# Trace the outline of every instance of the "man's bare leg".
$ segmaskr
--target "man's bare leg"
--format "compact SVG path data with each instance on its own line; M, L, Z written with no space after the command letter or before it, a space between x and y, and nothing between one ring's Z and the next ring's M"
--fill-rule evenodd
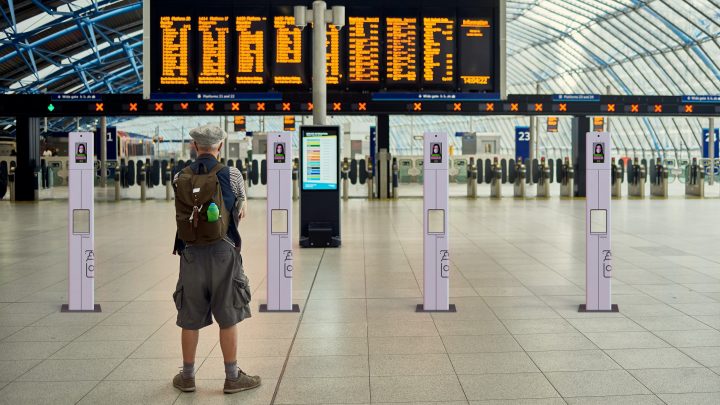
M181 338L183 358L183 362L187 364L194 364L195 361L196 351L199 339L199 330L194 330L182 329Z
M238 326L234 325L228 328L221 329L219 334L220 344L225 364L236 363L237 359L237 327Z

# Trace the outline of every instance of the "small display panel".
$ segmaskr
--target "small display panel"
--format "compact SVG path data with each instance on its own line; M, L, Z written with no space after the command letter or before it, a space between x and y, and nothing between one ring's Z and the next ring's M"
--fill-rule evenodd
M481 91L491 89L492 85L494 60L493 51L494 42L492 22L491 18L463 18L458 20L459 32L458 56L459 62L459 87L461 91Z
M237 68L235 80L236 84L241 85L262 85L266 84L266 56L265 58L267 35L267 17L261 16L236 16L235 21L237 44Z
M602 142L597 142L593 143L593 163L597 164L601 164L605 162L605 144Z
M350 83L379 83L380 79L380 17L349 17L348 35L349 37L348 79Z
M442 153L442 143L431 143L430 163L442 163L443 158Z
M90 234L90 211L86 209L74 209L73 212L73 234Z
M400 84L417 84L417 18L413 17L386 17L386 82L389 85Z
M188 85L192 84L192 78L191 63L192 51L190 37L190 32L192 28L191 16L161 16L159 25L161 38L161 67L160 84L165 85Z
M302 152L303 190L337 190L338 170L338 134L331 134L326 131L316 131L310 130L303 133Z
M286 144L283 142L276 142L273 147L274 153L274 163L278 163L282 164L286 163Z
M427 232L430 234L445 234L445 210L441 209L428 209L428 228Z
M453 18L441 17L423 17L423 58L424 68L422 77L424 84L439 84L450 85L454 84L455 66L455 22Z
M87 163L88 159L87 148L87 143L85 142L77 142L75 148L75 163Z
M273 77L273 83L276 85L301 85L305 84L305 68L303 56L303 32L299 27L295 26L295 18L292 16L274 16L273 25L275 32L275 51Z
M607 210L601 210L590 210L590 234L607 234Z
M226 85L229 81L230 29L229 16L198 16L198 33L200 40L200 66L198 80L198 85Z

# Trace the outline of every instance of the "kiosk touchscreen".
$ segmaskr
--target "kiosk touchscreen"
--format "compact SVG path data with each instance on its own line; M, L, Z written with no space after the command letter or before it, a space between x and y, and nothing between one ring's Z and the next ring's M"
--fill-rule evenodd
M95 254L94 249L94 183L95 171L93 158L94 152L94 134L90 132L75 132L69 134L68 144L69 176L68 245L68 304L62 305L62 312L100 312L100 306L95 304L94 299Z
M260 312L299 312L299 306L292 303L292 282L294 266L292 242L292 172L293 168L292 151L292 133L268 133L267 138L267 279L267 303L260 306Z
M423 237L424 265L424 296L423 303L417 306L417 312L431 312L442 311L455 312L455 306L449 303L449 288L450 266L448 225L449 183L448 171L449 167L448 138L447 134L439 133L425 133L424 138L424 189L424 233Z
M300 246L305 247L337 247L341 245L340 228L340 189L339 185L340 173L339 160L340 126L302 126L300 130L300 181L301 185L300 208Z
M579 312L618 312L618 306L611 303L612 256L611 243L611 155L612 146L610 134L601 132L589 132L586 139L586 303L579 306Z

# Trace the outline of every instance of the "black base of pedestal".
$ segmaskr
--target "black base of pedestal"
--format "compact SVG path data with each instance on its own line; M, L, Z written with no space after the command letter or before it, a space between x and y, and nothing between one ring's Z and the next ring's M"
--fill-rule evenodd
M61 307L61 312L74 313L99 313L103 311L101 311L101 307L99 304L95 304L93 310L70 310L68 304L63 304Z
M261 304L259 307L259 312L266 313L298 313L300 312L300 308L298 304L293 304L292 306L292 310L268 310L267 308L267 304Z
M436 313L434 312L441 313L453 313L457 312L457 310L455 304L449 304L449 309L447 310L425 310L423 304L417 304L416 311L417 312L425 312Z
M592 312L601 313L610 313L619 312L619 308L617 304L612 304L611 306L611 310L587 310L586 308L586 304L580 304L579 307L578 312L585 312L594 313Z

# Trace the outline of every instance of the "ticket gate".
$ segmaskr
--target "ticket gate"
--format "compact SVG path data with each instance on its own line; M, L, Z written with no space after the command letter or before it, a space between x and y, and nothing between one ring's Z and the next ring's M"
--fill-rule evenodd
M569 157L565 157L563 164L558 163L558 180L560 184L560 193L561 197L570 198L574 198L574 169L570 161Z
M415 162L415 171L413 172L415 177L417 182L421 184L423 184L424 180L424 163L423 159L416 159Z
M615 158L613 157L611 161L611 182L612 198L618 199L622 197L622 189L621 185L623 180L623 175L621 165L617 163Z
M655 197L668 198L668 171L659 157L657 160L653 171L652 169L651 184L651 196Z
M526 171L526 167L521 158L517 158L519 159L515 162L515 178L513 183L514 195L515 198L526 198L526 191L525 189L527 172Z
M639 163L637 158L635 158L631 166L631 170L628 171L628 196L633 197L645 198L645 191L646 185L647 173L644 166Z
M368 193L368 199L370 200L374 199L374 168L372 160L370 157L366 157L366 173L367 181L366 181Z
M347 157L343 159L341 166L342 193L342 199L346 201L349 199L349 179L350 165L349 160Z
M705 198L704 197L705 171L703 166L698 164L697 158L693 158L692 163L685 168L685 192L686 196Z
M453 167L456 172L455 177L455 182L459 184L467 183L468 171L467 164L468 166L468 160L464 158L457 158L453 160Z
M488 160L487 162L490 166L486 176L491 180L489 181L491 189L491 198L502 198L502 169L500 165L499 161L496 156L493 160L492 165Z
M299 158L293 159L292 174L293 189L292 194L292 199L295 201L299 199Z
M411 174L413 167L413 159L399 159L398 164L399 162L399 183L407 184L413 182L413 174Z
M396 157L393 157L392 160L391 170L392 194L392 199L398 199L399 197L398 191L399 185L399 167L398 162Z
M542 198L550 198L550 190L551 174L552 172L544 157L540 161L537 173L538 173L537 190L536 196Z
M473 199L477 197L477 184L478 174L477 170L475 166L475 161L474 157L470 157L467 169L467 194L468 198L473 198Z

